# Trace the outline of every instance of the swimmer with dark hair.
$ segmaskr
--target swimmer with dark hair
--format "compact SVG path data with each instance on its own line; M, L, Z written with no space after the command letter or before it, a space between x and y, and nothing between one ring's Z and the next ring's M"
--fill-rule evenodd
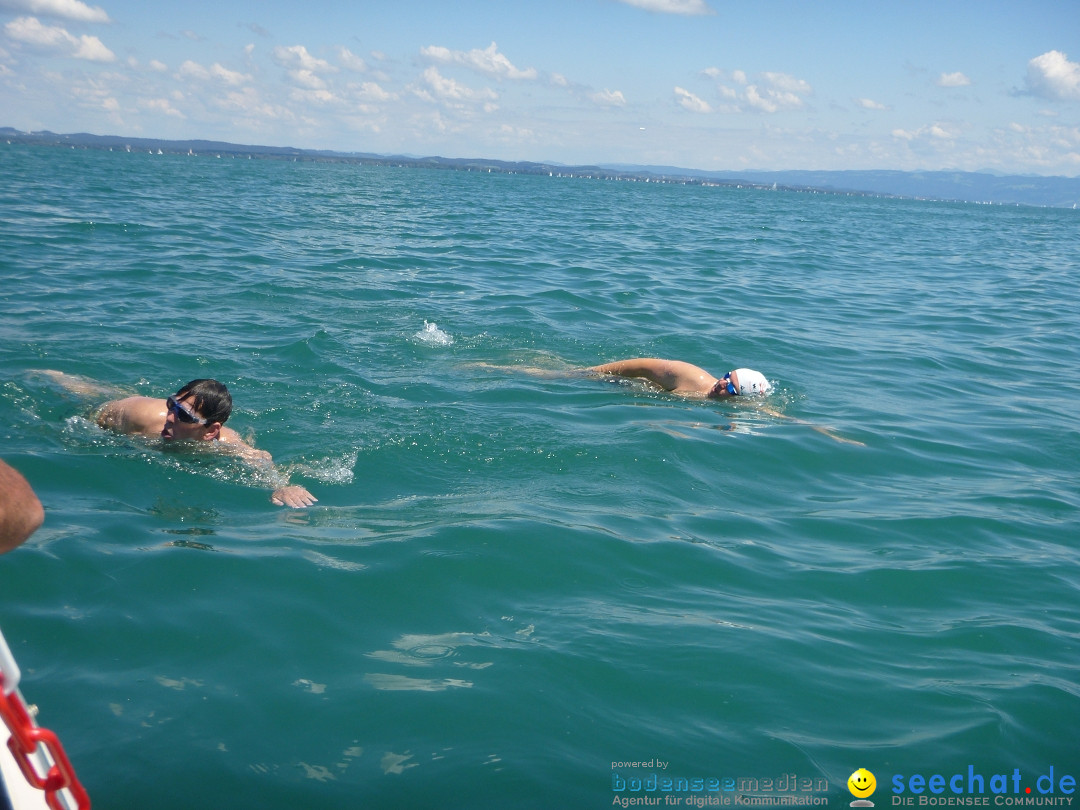
M273 468L273 460L268 452L256 449L242 439L236 431L224 425L232 411L232 399L227 387L219 381L211 379L196 379L181 387L175 394L164 399L144 396L132 396L106 402L96 411L96 422L102 428L126 435L135 435L161 439L168 443L186 441L204 441L217 442L225 449L254 466ZM270 497L273 504L295 508L311 506L318 500L301 485L277 487ZM84 379L48 370L46 374L69 390L83 395L100 391L101 387Z

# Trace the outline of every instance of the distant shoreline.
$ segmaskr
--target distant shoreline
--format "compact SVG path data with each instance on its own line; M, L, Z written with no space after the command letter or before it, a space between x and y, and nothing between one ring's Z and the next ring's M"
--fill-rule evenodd
M516 162L477 158L422 157L236 144L205 140L174 140L79 133L23 132L10 127L0 127L0 141L35 145L179 155L349 163L410 168L425 168L638 182L819 193L981 204L1080 209L1080 178L1029 176L1002 176L985 173L950 171L918 172L861 170L843 171L767 171L717 172L673 167L604 165L572 166L522 161Z

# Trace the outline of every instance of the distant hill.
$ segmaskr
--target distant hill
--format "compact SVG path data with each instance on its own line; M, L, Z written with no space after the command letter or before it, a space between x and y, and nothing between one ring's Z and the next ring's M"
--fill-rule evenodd
M236 144L203 140L173 140L85 134L58 134L45 131L29 133L0 126L0 140L56 146L201 155L342 162L496 172L538 174L667 183L683 183L900 197L919 199L1067 208L1080 208L1080 178L1032 176L1001 176L988 173L949 171L915 172L889 171L706 171L675 167L608 164L596 166L568 166L550 163L500 161L496 160L408 156Z
M841 193L852 192L925 199L1053 207L1080 207L1080 178L1004 175L954 171L926 171L914 172L892 171L777 171L709 172L651 166L648 171L681 172L704 178L744 179L749 183L767 186L773 183L790 188L816 189Z

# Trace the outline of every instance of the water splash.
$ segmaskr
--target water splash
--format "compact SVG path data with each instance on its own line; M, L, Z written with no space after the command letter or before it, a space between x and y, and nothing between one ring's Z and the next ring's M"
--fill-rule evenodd
M435 346L446 346L450 345L454 342L454 338L448 333L440 329L436 323L432 323L425 320L423 329L414 335L415 339L428 345Z
M358 457L358 450L352 450L337 456L330 456L318 459L297 461L282 466L289 474L298 473L316 479L323 483L340 484L351 483L354 478L354 470Z

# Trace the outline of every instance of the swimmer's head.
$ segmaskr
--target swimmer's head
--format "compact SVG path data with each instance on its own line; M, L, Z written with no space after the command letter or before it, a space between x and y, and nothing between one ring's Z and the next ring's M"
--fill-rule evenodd
M741 368L729 372L720 379L708 394L708 398L717 398L727 396L743 395L743 396L768 394L771 390L771 385L761 373L751 369Z
M224 424L231 414L232 402L231 396L226 386L216 380L210 379L195 379L186 384L176 393L175 397L179 402L191 397L195 411L209 422L219 422Z
M731 372L731 376L735 383L739 395L764 395L769 393L772 387L764 375L757 371L745 368L740 368Z

